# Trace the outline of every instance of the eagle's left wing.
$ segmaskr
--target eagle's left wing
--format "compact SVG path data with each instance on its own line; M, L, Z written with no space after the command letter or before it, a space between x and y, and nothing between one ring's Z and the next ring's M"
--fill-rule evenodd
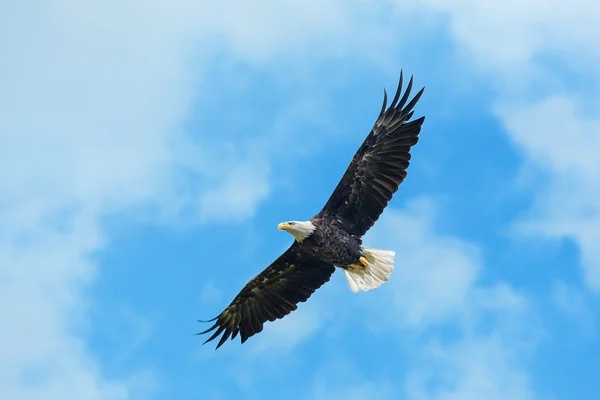
M398 88L390 106L386 110L387 95L384 91L384 99L380 114L366 139L355 154L345 173L325 205L317 216L325 216L353 235L362 236L374 225L406 176L411 157L410 150L417 143L424 117L409 121L413 115L413 109L423 92L423 88L408 102L413 82L412 76L401 99L403 76L401 72Z
M334 266L318 259L300 250L295 240L293 245L268 267L253 279L249 281L228 307L215 318L207 322L217 321L210 328L198 334L202 334L217 329L204 343L208 342L223 334L218 343L217 350L230 336L233 340L239 332L242 344L250 337L262 331L264 322L282 318L297 308L297 303L306 301L316 290L329 280L335 270Z

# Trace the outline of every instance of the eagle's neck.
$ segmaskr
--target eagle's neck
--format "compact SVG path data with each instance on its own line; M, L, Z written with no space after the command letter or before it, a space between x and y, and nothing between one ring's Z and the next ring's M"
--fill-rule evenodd
M293 235L298 242L301 242L313 234L316 229L316 227L311 221L299 222L296 221L291 229L289 229L289 233Z

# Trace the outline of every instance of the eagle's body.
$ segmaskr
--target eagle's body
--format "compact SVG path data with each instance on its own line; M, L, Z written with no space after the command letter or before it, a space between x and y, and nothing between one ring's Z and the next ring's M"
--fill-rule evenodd
M337 227L329 220L325 218L313 218L310 222L315 226L315 230L310 236L299 242L299 249L307 252L323 261L342 268L346 268L352 264L357 264L362 254L360 250L362 242L360 238L354 237L344 230Z
M263 323L281 318L297 308L297 303L306 301L313 292L329 280L336 267L341 268L352 292L373 290L388 281L394 269L395 257L394 251L369 248L362 246L362 237L375 223L406 176L410 158L410 149L417 143L424 117L409 121L413 114L412 110L422 93L422 88L407 105L412 83L412 77L401 100L402 73L397 92L390 106L386 110L387 96L384 90L384 100L380 114L371 131L354 156L347 170L322 210L308 221L292 221L279 224L278 228L292 234L295 239L291 247L262 272L247 283L227 308L211 321L217 320L212 326L201 334L217 329L205 343L223 334L216 348L221 346L229 337L234 338L240 333L242 343L263 329Z

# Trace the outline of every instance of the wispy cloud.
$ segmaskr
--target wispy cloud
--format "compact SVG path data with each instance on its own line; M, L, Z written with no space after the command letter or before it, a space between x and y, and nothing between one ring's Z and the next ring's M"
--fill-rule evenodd
M316 377L312 391L309 396L316 400L323 400L330 399L334 400L341 399L357 400L370 398L383 400L397 398L397 393L395 392L394 385L390 382L365 378L359 369L350 361L342 358L337 360L333 360L316 371Z
M259 163L239 163L221 183L218 187L208 190L201 194L199 201L201 213L200 220L207 222L214 220L232 219L233 220L243 220L254 215L256 205L267 198L270 190L269 185L269 168L263 164Z
M0 47L4 56L0 68L2 92L0 96L0 157L3 166L0 170L0 251L2 283L0 316L8 328L2 330L0 398L32 398L131 398L139 387L139 375L113 380L106 378L77 333L86 317L86 289L99 272L90 257L109 239L100 224L103 216L150 205L159 209L155 217L177 216L181 210L191 207L199 222L231 219L238 221L252 216L257 205L270 194L270 164L241 149L242 159L218 176L218 184L214 183L215 169L204 161L220 159L210 146L210 135L202 131L193 142L182 127L190 114L198 88L211 85L202 77L203 69L225 49L227 58L259 63L281 55L295 55L296 62L309 52L327 58L357 53L367 60L375 42L384 46L383 33L373 19L376 12L361 2L348 3L339 1L324 5L262 1L249 6L242 2L219 3L180 1L168 5L158 2L128 2L78 3L59 1L40 7L24 2L3 7L0 19ZM188 172L192 182L201 181L201 192L185 186ZM202 64L193 66L193 56L200 54Z
M532 389L527 370L522 367L516 353L511 350L511 344L503 340L502 335L495 334L488 336L477 336L469 337L455 344L449 345L433 344L421 349L424 353L424 364L411 373L408 378L406 390L411 399L420 400L469 400L488 399L492 400L511 399L524 400L536 398L535 394Z
M575 324L586 337L591 337L595 330L595 317L588 300L584 294L583 290L579 289L561 281L557 281L553 289L553 301L557 308Z
M518 231L524 234L555 238L567 237L577 242L582 254L581 261L585 280L591 289L600 290L600 249L595 245L600 239L600 233L597 228L600 224L600 179L596 172L600 165L594 149L600 148L600 120L579 114L575 101L567 97L559 96L545 99L530 106L513 107L508 105L503 106L500 112L515 144L528 160L550 175L551 180L536 199L535 207L529 215L519 222Z
M527 367L528 355L534 348L540 331L536 321L536 311L525 297L503 281L488 286L479 282L483 269L483 256L477 245L455 237L436 233L434 221L437 210L432 200L420 199L410 203L407 209L402 211L391 209L383 216L367 239L381 247L393 249L398 253L398 265L390 284L389 299L385 304L393 304L391 310L380 303L367 305L372 309L382 310L373 318L387 318L387 327L394 327L404 333L411 332L406 351L412 365L404 389L409 397L415 399L499 399L506 398L529 399L534 397ZM455 333L447 336L448 329Z
M126 211L153 210L143 215L153 221L193 223L240 222L252 217L274 190L276 155L268 145L283 139L297 113L327 124L311 102L300 100L296 107L269 116L275 123L242 140L218 141L224 133L199 124L192 130L186 125L200 104L215 101L207 70L238 63L301 82L320 59L357 60L384 68L392 59L397 69L397 51L412 35L397 35L393 2L344 1L287 3L265 0L249 4L242 2L133 2L78 3L56 0L51 6L16 2L0 12L0 47L4 56L0 68L0 160L0 314L5 328L0 333L0 397L14 399L121 399L150 397L161 381L150 367L109 377L80 334L89 328L87 290L101 271L92 257L112 239L102 224L104 215L124 215ZM522 232L549 237L569 237L579 245L586 284L596 291L600 288L600 256L597 249L600 200L597 157L593 153L600 127L594 94L599 86L600 46L597 22L600 12L595 2L579 0L566 7L559 1L529 3L421 0L417 12L440 14L463 59L490 78L498 96L493 109L528 167L532 165L550 176L526 219L518 222ZM536 311L527 297L505 282L482 283L486 268L485 254L478 244L436 232L434 203L420 201L403 211L389 209L370 239L378 247L396 248L399 255L398 268L388 286L386 308L377 317L390 329L410 333L412 369L403 388L413 399L534 398L526 363L537 339ZM313 298L309 304L247 345L249 355L274 350L289 354L328 324L335 330L352 311L343 306L334 317ZM343 382L316 380L315 396L376 394L382 398L397 391L399 382L365 377L346 387ZM560 309L586 321L585 297L578 287L556 286L553 299ZM146 340L151 329L133 316L125 321L141 332L129 345ZM291 149L298 154L309 150L310 137L302 136ZM218 298L218 292L207 283L200 296L204 302ZM567 83L556 72L555 64L577 79ZM450 341L442 338L444 328L459 331ZM238 119L224 111L222 119L238 123ZM345 373L351 377L360 373L349 367ZM414 5L395 4L415 11ZM250 135L238 126L240 135Z
M505 126L507 135L524 159L527 168L533 166L547 173L550 178L547 185L536 197L536 202L527 219L528 232L551 237L566 237L575 241L581 250L585 283L594 291L600 290L600 254L595 244L600 240L596 227L600 222L600 191L596 172L600 167L600 159L593 155L593 150L599 146L600 130L597 95L600 85L600 29L596 21L600 18L600 6L594 1L580 0L567 4L560 0L547 2L537 1L523 3L516 1L502 2L463 0L449 3L436 0L423 0L419 12L432 11L446 16L447 28L463 57L472 61L477 70L489 77L498 94L494 107L496 114Z

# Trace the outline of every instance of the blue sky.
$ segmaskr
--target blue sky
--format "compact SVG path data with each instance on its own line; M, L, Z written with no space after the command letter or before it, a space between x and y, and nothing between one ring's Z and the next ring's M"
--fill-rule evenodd
M0 163L0 319L0 399L218 399L241 398L465 400L593 399L600 388L595 373L600 367L600 342L597 338L600 284L600 157L600 27L600 9L591 0L531 2L454 1L421 0L407 6L398 1L254 2L251 6L241 2L73 2L58 0L50 2L20 1L0 5ZM193 334L206 328L196 320L211 318L221 311L247 282L290 245L292 237L275 229L279 221L308 219L322 207L376 118L385 86L392 93L401 69L426 89L415 114L427 116L405 182L365 242L372 247L396 250L398 264L390 282L375 291L353 295L339 273L293 313L243 344L229 341L218 351Z

